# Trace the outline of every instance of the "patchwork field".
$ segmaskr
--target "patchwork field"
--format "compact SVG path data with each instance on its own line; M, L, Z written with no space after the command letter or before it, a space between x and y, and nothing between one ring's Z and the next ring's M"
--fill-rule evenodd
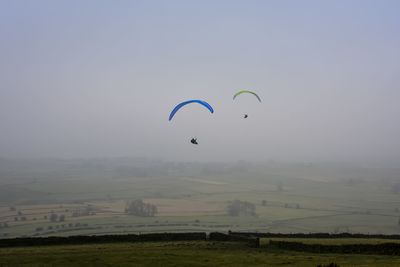
M316 164L279 164L273 163L253 165L244 163L226 164L179 164L152 162L140 163L117 160L109 162L98 161L87 163L79 161L45 162L44 166L33 163L29 165L2 165L0 192L0 238L27 236L37 236L120 233L202 231L251 231L293 233L326 232L333 233L400 234L400 196L394 189L400 176L400 169ZM128 201L139 199L158 208L154 217L143 217L128 215L125 211ZM254 204L255 215L228 216L227 207L234 199Z

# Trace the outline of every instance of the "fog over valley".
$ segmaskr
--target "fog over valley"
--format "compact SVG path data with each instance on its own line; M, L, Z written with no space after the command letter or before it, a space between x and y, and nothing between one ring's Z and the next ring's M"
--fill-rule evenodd
M151 233L202 233L204 243L211 234L252 233L250 238L262 243L253 233L302 233L399 235L400 231L400 66L400 1L182 1L53 1L0 1L0 246L19 237L57 237L114 235L129 234L136 238ZM0 250L0 266L16 266L15 262L2 265L4 251ZM398 256L400 248L384 250ZM224 262L213 266L229 266Z

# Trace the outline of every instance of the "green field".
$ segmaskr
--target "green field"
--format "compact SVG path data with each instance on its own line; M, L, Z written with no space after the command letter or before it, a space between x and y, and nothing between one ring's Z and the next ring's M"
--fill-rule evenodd
M250 248L239 243L227 243L199 241L195 242L169 242L104 244L32 247L26 248L12 248L0 249L0 266L4 267L25 266L56 266L61 267L66 266L70 267L77 266L194 266L312 266L334 262L342 266L374 267L385 266L400 266L400 257L365 255L347 255L302 253L262 248Z
M331 233L400 234L400 196L392 190L400 175L400 169L336 164L290 164L268 163L259 164L237 163L172 163L118 159L109 160L73 161L64 160L27 163L0 163L0 238L35 236L94 234L207 231L250 231L290 233L326 232ZM157 206L158 212L155 217L142 217L130 216L124 213L126 200L140 199ZM257 216L228 216L226 206L233 200L247 201L255 204ZM49 216L53 213L64 216L64 221L50 222ZM91 212L87 214L73 215L89 208Z

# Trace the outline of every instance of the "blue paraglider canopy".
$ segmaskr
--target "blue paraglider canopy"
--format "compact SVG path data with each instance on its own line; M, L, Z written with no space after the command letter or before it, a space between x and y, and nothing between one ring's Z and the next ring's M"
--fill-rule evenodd
M184 106L188 104L195 103L196 103L200 104L205 107L212 113L214 113L214 110L211 105L204 101L200 100L187 100L189 101L185 101L179 104L174 108L170 114L169 119L170 122L178 110L182 108Z

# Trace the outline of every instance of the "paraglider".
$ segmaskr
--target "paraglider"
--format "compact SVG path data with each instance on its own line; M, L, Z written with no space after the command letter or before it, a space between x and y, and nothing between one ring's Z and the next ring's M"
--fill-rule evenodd
M261 102L261 98L254 92L247 90L241 90L234 94L233 99L234 101L236 97L240 95L245 93L254 95L258 100L260 102ZM243 118L245 119L248 118L248 114L244 114Z
M189 100L181 103L176 106L175 107L171 112L169 117L169 121L171 121L173 117L174 117L178 110L179 110L184 106L188 104L195 103L197 103L205 107L212 113L214 113L214 110L211 105L206 102L207 101L199 100Z
M171 121L177 112L184 106L188 104L195 103L197 103L203 106L209 110L211 112L209 113L214 113L214 110L210 104L205 101L201 100L187 100L189 101L185 101L175 106L173 110L171 112L169 116L169 121ZM198 145L197 138L193 138L190 140L191 144Z

